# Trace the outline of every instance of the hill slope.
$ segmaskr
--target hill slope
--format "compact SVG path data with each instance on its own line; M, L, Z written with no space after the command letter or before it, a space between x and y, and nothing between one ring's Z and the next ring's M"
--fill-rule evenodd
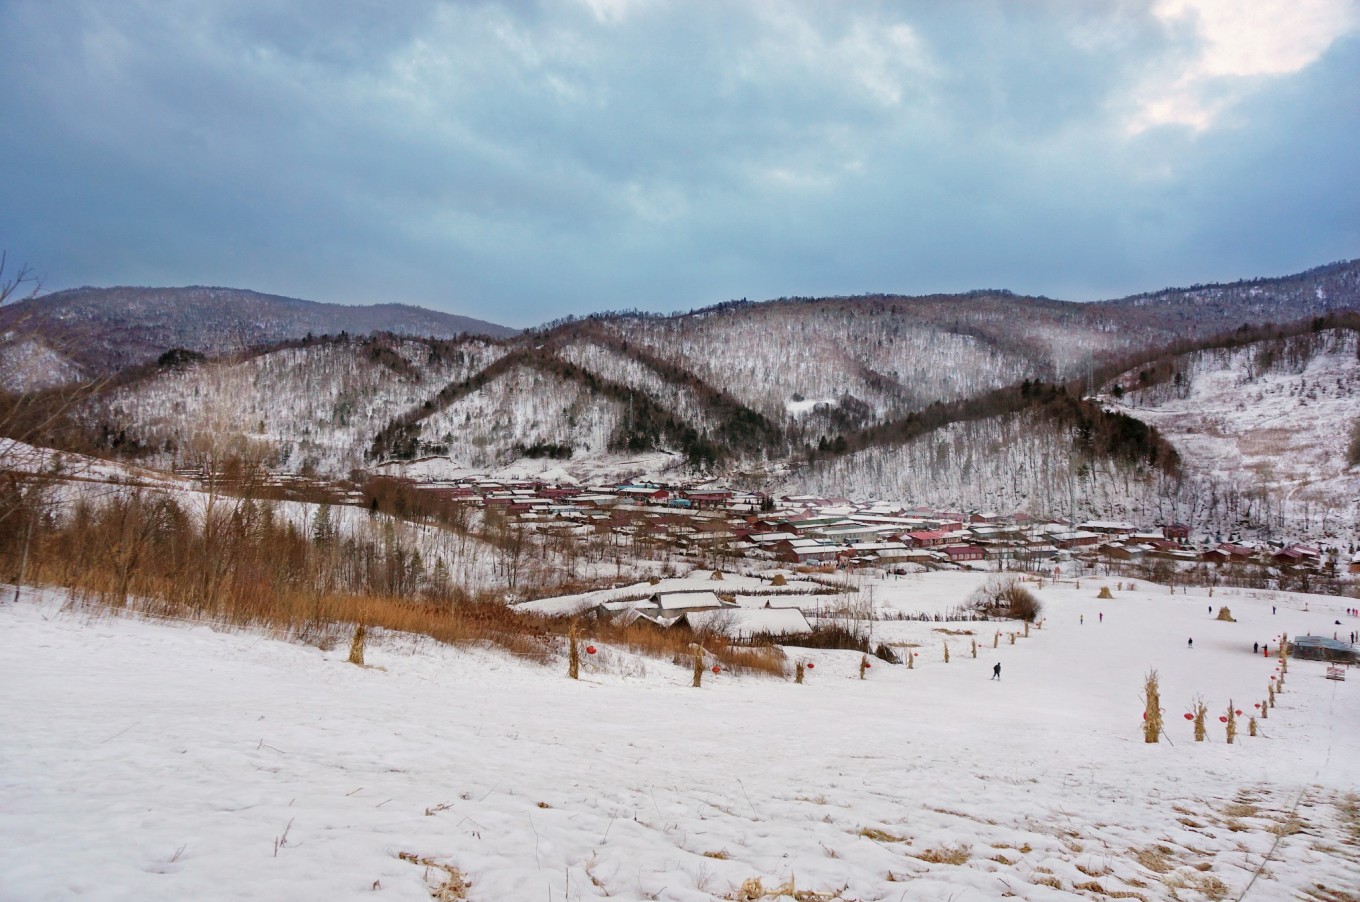
M1354 684L1325 681L1319 662L1290 661L1288 687L1252 737L1242 716L1233 745L1216 717L1233 703L1249 715L1266 696L1276 662L1250 654L1253 640L1331 630L1350 599L1273 593L1172 594L1149 584L1097 603L1095 585L1036 585L1047 619L1044 629L991 649L992 628L1016 630L1014 623L956 623L957 630L982 629L985 651L970 659L966 635L955 638L953 662L942 663L942 622L884 620L874 624L883 641L920 648L915 669L879 663L860 681L857 652L790 649L816 666L803 683L722 672L691 689L688 669L603 643L572 681L559 650L548 668L480 647L454 648L390 634L372 639L366 669L345 663L346 645L327 652L266 637L72 610L66 594L0 607L0 679L15 690L0 714L9 754L0 824L0 894L17 899L57 898L118 885L135 898L241 897L429 900L433 887L452 885L442 899L773 899L782 884L808 899L1096 899L1343 898L1360 883L1355 787L1360 780L1360 721L1332 708ZM865 586L882 610L938 614L961 602L983 576L936 574ZM1139 691L1149 668L1159 672L1167 742L1142 742ZM1182 714L1198 696L1210 706L1209 741L1198 744ZM1229 604L1238 622L1214 622L1205 604ZM1004 680L988 679L996 662L1004 662Z
M1200 517L1200 506L1233 506L1239 510L1238 522L1253 524L1267 533L1285 530L1323 531L1351 527L1360 517L1360 471L1348 458L1348 444L1360 414L1360 332L1338 329L1182 355L1167 363L1150 386L1143 384L1140 373L1128 373L1117 382L1119 397L1106 396L1107 405L1152 425L1177 448L1190 471L1215 484L1215 491L1188 497L1184 519Z

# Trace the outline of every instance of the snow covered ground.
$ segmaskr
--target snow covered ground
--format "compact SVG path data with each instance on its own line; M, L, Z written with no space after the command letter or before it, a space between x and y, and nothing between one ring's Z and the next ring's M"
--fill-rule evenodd
M1360 886L1360 672L1335 683L1315 663L1291 661L1284 692L1257 736L1227 746L1218 716L1231 701L1249 714L1265 696L1276 661L1252 655L1251 644L1294 633L1360 630L1342 611L1351 599L1266 593L1173 594L1159 586L1086 581L1034 587L1046 606L1044 627L1010 643L1016 624L879 621L875 638L918 650L914 669L877 662L861 683L854 652L792 651L814 665L805 683L721 673L690 689L688 670L607 647L586 662L582 680L493 651L453 649L390 635L368 650L368 669L345 664L345 649L322 651L250 634L65 611L54 594L0 607L0 879L0 899L426 899L455 867L478 900L775 898L778 886L815 898L869 900L1130 898L1345 899ZM958 605L983 575L929 574L862 585L879 610L940 612ZM1150 667L1160 671L1168 742L1141 742L1141 678ZM1210 704L1210 742L1197 745L1182 714L1198 693ZM970 636L937 631L975 629L979 657L968 654ZM1231 606L1235 624L1212 618L1220 603ZM1095 598L1107 583L1116 598Z

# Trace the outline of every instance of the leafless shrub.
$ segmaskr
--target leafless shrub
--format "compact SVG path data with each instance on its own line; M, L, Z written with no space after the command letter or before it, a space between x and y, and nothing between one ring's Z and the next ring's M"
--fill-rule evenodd
M973 609L987 616L1032 621L1042 612L1042 603L1016 576L998 576L976 590L969 599Z

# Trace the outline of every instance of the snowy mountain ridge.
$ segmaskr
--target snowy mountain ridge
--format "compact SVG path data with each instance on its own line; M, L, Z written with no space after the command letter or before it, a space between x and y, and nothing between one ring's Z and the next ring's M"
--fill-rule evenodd
M1271 522L1308 522L1322 495L1331 516L1352 523L1357 515L1335 493L1350 491L1339 466L1318 464L1332 474L1305 492L1298 479L1266 482L1267 501L1244 459L1219 467L1197 452L1176 456L1188 433L1131 394L1150 387L1141 374L1181 367L1184 381L1208 365L1164 361L1173 332L1179 349L1206 361L1233 354L1241 366L1273 354L1291 360L1317 328L1333 337L1360 327L1333 307L1356 308L1356 264L1345 263L1283 279L1196 288L1089 306L994 293L925 298L862 297L733 304L668 317L622 314L569 321L513 338L418 339L389 335L294 342L212 362L176 362L131 373L80 406L75 417L92 446L172 467L197 431L231 429L274 447L273 466L285 471L337 476L393 462L443 457L447 470L503 471L520 465L567 474L600 472L599 460L665 452L697 473L727 474L749 486L958 506L1067 514L1075 496L1082 516L1153 520L1203 517L1213 530L1271 530ZM1297 310L1311 317L1288 327L1292 345L1272 350L1282 331L1238 315L1274 316L1305 295L1314 302ZM1170 310L1203 312L1199 325L1236 324L1197 343ZM1104 396L1104 409L1080 403L1081 395L1118 383L1136 408ZM1314 458L1336 457L1339 431L1294 430L1319 442ZM1360 417L1347 393L1329 400L1330 424ZM1180 436L1167 445L1162 428Z

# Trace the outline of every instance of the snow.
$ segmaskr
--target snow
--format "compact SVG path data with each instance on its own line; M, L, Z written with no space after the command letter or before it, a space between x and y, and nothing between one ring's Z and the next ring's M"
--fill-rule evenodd
M836 398L828 397L829 398L796 400L792 399L785 401L785 408L788 416L795 418L811 412L819 405L837 406Z
M1291 534L1325 533L1337 529L1354 530L1360 522L1360 478L1346 462L1346 450L1352 425L1360 414L1360 350L1355 333L1329 331L1288 340L1281 351L1267 358L1261 344L1191 355L1183 366L1188 376L1182 386L1164 385L1127 393L1121 404L1107 398L1107 404L1157 427L1177 448L1186 464L1223 485L1257 496L1267 491L1275 500L1275 527Z
M35 392L72 382L84 375L78 364L42 339L10 331L0 334L0 390L15 393Z
M16 472L47 476L53 479L90 484L92 492L103 492L109 484L132 484L186 490L189 486L189 482L172 474L127 463L107 460L75 453L36 446L14 439L0 437L0 468Z
M1350 599L1266 593L1175 594L1147 583L1097 602L1101 581L1032 585L1046 606L1044 627L1010 645L1014 624L877 621L876 640L920 643L914 669L875 662L862 683L855 652L793 650L814 666L804 683L722 673L692 690L689 669L605 647L585 662L582 681L499 653L381 636L363 669L344 663L345 649L323 650L199 626L96 616L65 609L51 593L0 606L0 681L9 690L0 714L0 899L366 898L424 900L440 871L399 857L405 853L462 871L473 899L711 899L729 896L751 877L847 899L1087 898L1090 884L1151 899L1205 899L1221 880L1225 897L1238 898L1264 862L1250 899L1296 898L1304 890L1352 891L1360 882L1354 806L1343 799L1360 781L1360 720L1353 716L1360 679L1325 681L1320 664L1292 660L1285 690L1258 737L1226 745L1216 716L1231 700L1246 711L1264 696L1275 661L1251 655L1251 642L1360 624L1342 613ZM933 574L858 585L881 611L949 611L985 576ZM1143 744L1139 721L1142 674L1159 670L1169 743ZM1195 744L1181 713L1197 693L1210 704L1211 742ZM930 850L969 846L964 864L930 863ZM1149 871L1138 855L1158 846L1169 859L1168 873ZM967 638L936 629L976 629L984 647L971 659ZM1218 605L1230 605L1236 624L1213 619Z
M553 615L574 613L611 601L644 599L656 594L664 595L678 593L711 592L719 591L728 592L767 588L769 583L756 576L746 576L723 572L723 580L713 580L711 570L682 577L639 582L590 592L534 600L521 603L516 606L522 610ZM788 586L789 590L807 592L810 584L805 582Z

